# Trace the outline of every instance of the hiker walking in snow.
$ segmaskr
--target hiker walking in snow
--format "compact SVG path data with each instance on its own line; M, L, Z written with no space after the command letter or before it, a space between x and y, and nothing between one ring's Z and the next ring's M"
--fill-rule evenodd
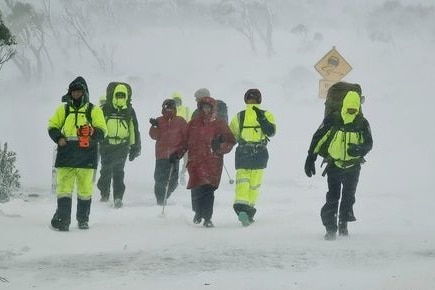
M189 122L191 118L192 113L191 109L187 106L183 104L182 98L183 98L181 93L179 92L174 92L172 95L173 100L174 100L176 105L177 115L178 116L182 117L186 122ZM186 184L186 180L187 164L187 155L183 155L183 164L180 166L179 179L181 185L185 185Z
M59 106L53 116L49 119L48 128L48 132L51 139L58 145L55 166L57 169L57 186L56 190L57 198L57 209L51 221L51 225L56 229L60 231L68 231L71 220L72 196L75 185L77 186L77 206L76 217L79 229L89 229L88 225L93 189L93 177L97 168L98 142L103 140L106 134L107 130L102 110L89 102L89 94L86 82L82 77L77 77L74 81L70 83L67 94L61 98L67 103Z
M100 191L101 196L100 201L105 202L109 201L111 184L113 185L113 192L114 208L120 208L124 205L122 202L126 187L124 181L124 169L127 158L132 161L141 154L141 141L136 114L131 104L131 99L132 93L130 85L120 82L110 82L106 91L106 101L102 106L108 131L106 139L100 144L101 164L100 177L96 185Z
M210 227L214 226L211 220L213 214L214 198L214 192L219 187L223 165L223 155L230 152L235 143L234 137L225 121L215 116L215 111L216 101L212 97L206 96L200 98L197 103L198 111L198 115L188 123L187 131L187 135L185 147L188 153L188 160L187 167L189 174L189 179L187 188L191 189L192 209L195 213L192 223L199 224L204 220L203 227Z
M151 126L149 130L149 136L156 141L155 148L155 154L156 160L154 174L155 183L154 188L155 197L158 205L164 205L167 199L178 186L179 159L185 154L184 145L186 134L187 123L183 118L176 115L176 102L172 99L166 99L162 105L162 116L149 119Z
M262 101L261 92L257 89L248 89L244 96L244 101L246 105L246 109L238 113L233 118L230 123L230 128L238 143L235 155L236 181L235 198L233 208L243 226L247 226L254 222L253 218L256 212L255 205L259 194L259 190L262 184L264 170L267 166L269 156L267 146L270 137L274 136L276 132L276 127L274 115L269 111L260 109L260 105Z
M305 164L305 173L309 178L316 173L315 166L317 155L324 157L324 163L327 164L323 175L327 173L328 191L326 194L326 202L321 209L321 216L322 222L326 229L325 240L335 240L338 228L339 235L348 236L347 222L356 221L353 210L353 206L355 202L355 195L361 168L361 164L365 162L364 157L372 148L373 142L369 122L366 120L361 112L361 97L359 92L353 91L346 92L339 111L328 114L324 119L318 130L314 134L308 152ZM338 213L338 226L337 223L337 211Z

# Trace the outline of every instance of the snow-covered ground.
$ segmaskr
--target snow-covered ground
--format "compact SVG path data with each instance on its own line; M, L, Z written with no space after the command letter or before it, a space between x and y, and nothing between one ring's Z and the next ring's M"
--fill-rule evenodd
M433 51L435 40L432 27L423 27L413 33L393 29L394 42L371 41L363 25L313 24L315 29L322 32L324 39L316 42L301 38L282 28L274 32L275 55L268 59L264 49L253 55L246 40L237 32L228 28L144 28L139 35L124 35L118 43L116 75L99 74L92 59L84 57L81 69L60 60L56 63L60 73L38 82L22 83L10 62L0 70L1 100L0 140L16 151L23 185L20 196L0 206L0 289L323 289L435 289L435 246L434 147L435 135L433 116L434 104L433 81L435 58ZM154 143L148 136L148 119L159 115L161 102L175 90L183 92L187 105L194 106L193 92L199 87L208 87L213 95L228 102L231 116L244 108L243 95L248 88L257 87L263 92L263 108L271 110L276 116L278 132L269 145L270 159L257 206L256 223L246 228L241 226L232 210L234 188L224 170L221 186L217 192L213 220L216 228L206 229L191 222L190 192L180 186L171 198L163 216L161 207L155 205L153 191ZM56 197L50 194L52 151L54 145L46 133L47 121L58 105L69 83L77 75L83 75L89 83L92 101L96 103L110 80L131 81L135 92L134 106L139 116L143 144L140 158L127 164L125 206L118 210L105 203L99 203L97 191L91 209L90 230L81 232L73 222L69 233L62 233L49 230L49 222L55 209ZM374 146L363 166L356 198L355 213L358 221L349 225L350 236L331 242L322 240L324 232L319 215L327 187L317 163L318 174L310 179L303 174L303 165L311 136L321 121L323 112L323 100L317 98L319 76L313 66L334 45L354 68L344 80L361 83L366 99L363 110L372 127ZM230 175L234 178L234 151L226 156L225 163ZM367 0L360 9L369 9Z

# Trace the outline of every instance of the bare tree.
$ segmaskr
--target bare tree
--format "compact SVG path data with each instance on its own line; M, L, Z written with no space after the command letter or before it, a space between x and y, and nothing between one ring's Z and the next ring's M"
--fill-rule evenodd
M14 37L11 33L8 27L3 23L1 11L0 12L0 70L4 64L14 56L16 52L15 48L16 42Z
M241 33L249 42L250 46L255 54L257 51L257 45L255 35L257 34L265 45L269 56L273 55L273 44L272 37L273 29L272 14L269 2L268 0L254 1L239 0L235 1L223 0L221 2L212 6L213 15L216 21L229 26Z
M84 18L85 13L83 13L79 7L73 5L64 9L64 19L68 25L68 29L70 30L71 34L75 36L85 47L91 54L97 62L102 71L106 72L108 71L112 71L114 63L113 62L114 48L104 44L103 45L100 52L97 50L92 42L92 38L90 26L88 21Z
M5 0L5 2L11 11L11 13L7 18L11 29L16 36L17 44L18 42L17 52L13 60L22 74L27 79L35 78L39 79L42 75L44 62L44 56L51 64L51 59L45 44L45 34L44 27L45 17L43 13L36 11L31 4L19 2L15 2L12 0Z

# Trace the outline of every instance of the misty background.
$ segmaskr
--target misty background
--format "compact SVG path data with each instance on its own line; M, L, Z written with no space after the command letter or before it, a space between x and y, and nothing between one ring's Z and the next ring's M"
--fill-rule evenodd
M8 142L10 150L17 152L17 167L21 175L22 187L9 202L0 205L0 227L5 234L0 240L0 284L9 289L142 289L145 285L151 289L390 289L434 289L434 197L435 131L433 127L435 58L435 3L431 0L376 1L314 0L155 1L111 0L36 0L25 2L0 0L1 17L17 39L16 56L0 68L0 144ZM263 96L262 109L270 110L276 117L277 133L268 145L270 156L259 197L255 224L243 229L232 209L234 189L224 171L216 197L212 231L193 225L189 191L180 186L170 199L165 218L160 218L161 208L156 206L153 194L154 142L148 136L149 118L160 115L162 101L176 91L182 92L186 105L195 108L194 91L206 86L213 96L228 103L230 118L245 107L243 96L248 88L259 88ZM91 101L97 105L110 81L123 81L132 84L133 100L142 136L142 156L126 165L126 191L123 208L119 211L97 201L97 191L92 206L89 231L80 231L73 224L66 235L47 229L55 207L55 196L50 193L54 144L47 134L48 120L58 106L71 81L79 74L88 82ZM371 124L374 146L362 168L356 198L355 211L358 221L349 225L350 237L330 243L323 240L324 229L318 216L328 187L317 162L317 176L305 177L303 167L311 137L323 118L324 100L318 97L320 76L313 66L334 46L353 69L343 80L361 84L365 100L362 111ZM225 156L225 164L232 178L234 174L234 151Z
M434 54L430 52L435 40L434 7L431 1L281 1L277 0L263 1L112 1L104 0L82 1L39 1L25 2L6 0L0 3L3 18L18 42L16 56L4 65L0 72L1 95L5 102L2 109L1 142L10 142L10 148L18 152L18 164L24 186L48 187L50 180L52 143L46 134L47 121L58 105L70 81L78 75L84 76L89 85L91 101L96 103L110 81L125 81L132 84L134 105L137 110L144 142L142 157L133 167L153 166L153 142L147 142L148 118L159 115L161 102L174 91L181 91L186 104L194 108L193 92L200 87L209 87L213 96L228 102L230 117L243 108L242 96L248 88L258 87L264 95L264 107L277 114L278 133L271 145L271 172L268 178L287 179L302 174L302 165L311 135L322 119L323 101L317 97L320 77L312 66L334 45L354 69L343 80L361 83L366 98L365 111L372 126L375 144L368 166L384 167L390 176L372 176L380 182L401 182L399 176L405 172L410 179L419 178L411 187L425 186L432 181L433 173L429 169L435 158L425 145L425 134L434 135L430 118ZM306 104L311 108L305 115L293 114ZM409 104L405 112L395 110L400 103ZM409 168L423 168L418 173ZM231 156L226 162L232 165Z

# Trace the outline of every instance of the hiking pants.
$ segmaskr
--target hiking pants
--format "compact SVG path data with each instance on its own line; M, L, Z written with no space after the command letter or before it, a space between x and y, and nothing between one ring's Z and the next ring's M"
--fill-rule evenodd
M127 142L115 145L110 145L104 144L100 147L101 159L101 164L100 177L97 183L97 186L101 193L102 197L109 197L110 193L111 182L113 178L113 199L122 199L125 191L124 176L125 176L124 169L126 161L129 151L129 146Z
M169 159L157 159L155 165L154 178L155 182L154 191L156 199L158 205L163 205L165 198L165 194L167 200L173 191L177 188L178 184L179 159L173 163L169 163Z
M207 220L211 220L213 214L214 198L214 193L216 189L214 186L206 184L201 186L197 187L191 189L192 209L198 216Z
M257 200L259 194L259 190L261 186L263 177L264 169L237 169L236 174L236 191L234 204L244 204L249 206L254 207Z
M93 190L93 177L95 173L95 169L81 168L59 167L61 168L57 168L57 181L56 193L58 198L66 197L71 198L76 183L77 185L77 195L79 199L90 200L92 196Z
M328 170L327 175L328 187L328 191L326 195L326 202L321 210L321 217L323 225L325 226L327 231L337 231L337 212L339 209L339 220L348 222L357 220L356 219L353 212L353 206L355 202L355 195L360 173L361 167L359 164L347 169L342 169L332 165ZM341 195L341 201L339 200Z

